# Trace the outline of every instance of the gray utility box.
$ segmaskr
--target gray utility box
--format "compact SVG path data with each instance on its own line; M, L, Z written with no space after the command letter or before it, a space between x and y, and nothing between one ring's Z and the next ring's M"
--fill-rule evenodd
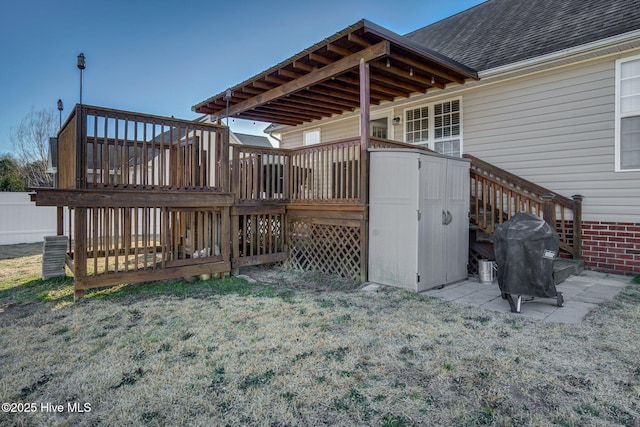
M467 278L470 182L468 161L412 149L370 149L369 259L368 263L369 281L403 288L420 292Z

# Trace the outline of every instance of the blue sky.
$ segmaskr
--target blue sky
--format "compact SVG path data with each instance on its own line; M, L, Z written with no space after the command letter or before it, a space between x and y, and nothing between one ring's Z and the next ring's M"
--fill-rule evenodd
M8 0L0 5L0 59L0 154L12 152L10 132L31 109L55 108L58 98L64 101L63 121L79 99L79 71L76 66L78 53L84 52L87 64L84 73L83 102L87 104L191 120L199 116L191 111L192 106L286 59L363 18L401 34L406 33L481 3L481 0L328 0L308 2L302 0L268 1L219 1L65 0ZM266 124L237 122L232 128L234 132L261 134Z

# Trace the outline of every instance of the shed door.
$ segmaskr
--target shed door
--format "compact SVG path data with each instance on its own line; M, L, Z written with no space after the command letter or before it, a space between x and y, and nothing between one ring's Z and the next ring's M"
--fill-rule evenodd
M417 216L418 205L417 201L418 187L418 162L416 154L397 152L373 152L371 156L369 247L369 281L416 290L417 272L418 221Z
M447 261L446 284L467 278L468 249L469 235L469 195L470 183L468 162L449 160L447 170L447 201L445 208L450 216L450 222L445 227L446 249L445 256Z
M443 212L446 202L446 186L447 166L446 159L433 156L421 156L419 205L421 213L421 220L419 226L418 265L420 276L419 291L426 290L444 284L446 280L446 268L450 260L446 259L444 255L447 243L444 233L443 218Z

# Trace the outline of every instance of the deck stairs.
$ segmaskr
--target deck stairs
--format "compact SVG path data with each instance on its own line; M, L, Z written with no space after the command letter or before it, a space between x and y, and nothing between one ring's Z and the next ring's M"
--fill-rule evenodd
M554 194L552 192L479 160L471 156L464 156L471 159L472 165L472 191L470 207L469 230L469 274L473 276L478 274L479 260L488 260L495 261L493 235L495 226L504 222L520 210L517 207L511 210L511 206L523 206L526 210L539 216L544 216L544 209L539 207L535 210L532 206L542 206L545 198L538 195ZM561 251L561 255L554 263L554 280L555 284L561 283L570 276L580 274L584 269L584 262L578 257L566 250ZM517 202L513 200L509 201L512 193L516 194ZM561 250L563 245L562 236L568 233L561 231ZM482 188L484 179L488 182L486 187ZM481 198L486 194L487 200ZM564 200L565 205L570 202ZM525 204L524 199L529 199Z

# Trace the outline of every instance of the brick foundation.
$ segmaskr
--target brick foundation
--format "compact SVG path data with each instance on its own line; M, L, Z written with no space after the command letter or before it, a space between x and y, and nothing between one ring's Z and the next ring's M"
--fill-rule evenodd
M620 274L640 274L640 223L620 223L589 221L583 221L583 227L582 255L586 268L598 271Z

